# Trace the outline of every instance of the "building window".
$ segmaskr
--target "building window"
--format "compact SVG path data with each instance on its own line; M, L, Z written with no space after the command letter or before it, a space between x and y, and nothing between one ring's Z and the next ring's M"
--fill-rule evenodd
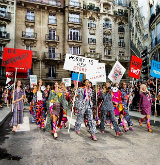
M0 45L0 58L2 58L3 54L3 52L5 45Z
M110 35L104 35L103 39L103 43L110 43L108 42L112 43L112 36Z
M151 6L150 11L150 15L154 14L154 6Z
M104 48L104 55L106 56L110 56L111 54L111 48Z
M72 6L76 7L80 7L80 5L79 0L70 0L69 5Z
M0 66L0 77L6 77L6 72L5 67Z
M52 65L50 65L49 68L48 77L51 78L56 78L56 66Z
M151 42L152 47L155 47L155 29L153 29L151 33L151 37L152 43Z
M57 2L56 4L56 0L49 0L49 4L52 5L56 6Z
M78 41L82 40L81 39L80 33L80 29L69 29L69 40Z
M33 46L29 45L26 45L26 50L30 50L33 51Z
M26 37L28 37L32 38L33 37L34 39L34 29L29 27L27 28L26 29Z
M88 27L91 28L96 28L96 24L95 24L94 20L89 20Z
M56 56L56 48L54 47L49 47L49 58L55 58Z
M90 53L94 53L92 54L96 53L96 50L95 49L90 49Z
M106 19L105 21L104 19L103 28L112 28L112 25L110 20L109 19Z
M160 42L160 23L158 23L157 26L157 44L159 44Z
M77 23L81 23L80 14L77 14L69 13L69 22Z
M27 11L27 18L26 16L27 20L32 21L34 21L35 17L34 15L34 11Z
M69 53L75 55L80 55L81 51L80 50L80 46L75 47L77 46L70 46L69 49Z
M52 14L49 14L49 24L56 24L56 16Z
M127 1L125 0L115 0L115 4L122 6L126 6L127 5Z
M7 12L7 8L4 6L0 6L0 15L1 17L5 17Z
M119 56L125 56L125 52L123 51L119 51Z
M96 44L96 39L92 38L88 38L88 43L91 44Z
M56 38L56 31L54 29L50 29L49 32L49 40L55 40Z

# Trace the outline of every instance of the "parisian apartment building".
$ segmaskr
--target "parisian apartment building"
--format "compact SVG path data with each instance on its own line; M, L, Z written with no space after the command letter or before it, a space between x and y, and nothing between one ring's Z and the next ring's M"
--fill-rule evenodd
M131 25L128 23L131 22L129 13L132 12L129 6L129 2L126 0L16 0L16 4L14 1L0 0L0 44L1 60L4 47L9 47L21 49L33 50L32 69L28 71L28 82L29 80L29 75L37 75L39 79L41 78L46 83L51 83L54 81L61 81L63 78L71 76L71 72L63 70L63 66L66 54L71 54L96 59L106 64L106 71L107 77L117 59L124 67L129 68L131 51L130 40L131 33L130 31ZM0 76L4 78L5 68L1 67L0 70ZM128 68L122 79L128 79ZM142 51L140 44L139 51Z

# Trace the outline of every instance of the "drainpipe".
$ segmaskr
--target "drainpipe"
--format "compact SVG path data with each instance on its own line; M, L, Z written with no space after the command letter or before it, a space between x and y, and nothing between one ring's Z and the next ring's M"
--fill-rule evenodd
M43 52L40 52L40 78L41 80L41 75L42 63L42 54L41 53ZM42 38L42 8L41 11L41 25L40 38ZM42 44L43 40L42 42L41 40L41 46Z

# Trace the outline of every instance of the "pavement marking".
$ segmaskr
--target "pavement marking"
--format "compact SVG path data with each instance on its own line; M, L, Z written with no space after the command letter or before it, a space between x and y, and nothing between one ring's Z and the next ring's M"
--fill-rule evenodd
M72 120L71 120L71 125L75 126L75 122L76 122L76 120L72 118ZM70 122L70 119L71 117L67 116L68 119L68 124ZM81 127L85 127L84 123L81 124ZM83 121L82 122L83 122Z
M20 130L15 131L18 132L30 131L29 117L24 117L23 120L23 124L20 124Z

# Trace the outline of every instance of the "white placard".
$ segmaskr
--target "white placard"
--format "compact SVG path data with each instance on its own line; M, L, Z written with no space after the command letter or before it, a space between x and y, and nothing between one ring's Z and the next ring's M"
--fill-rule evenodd
M30 86L32 89L34 85L37 85L37 75L30 75Z
M88 74L92 73L95 68L95 66L98 62L98 60L90 59L92 58L87 58L80 56L68 54L66 54L66 56L63 69L67 70L81 73Z
M105 63L97 63L95 68L92 72L92 74L87 74L86 77L88 79L93 83L95 84L97 82L106 82L106 76Z
M119 83L124 74L126 70L120 63L121 62L117 61L116 62L113 67L109 75L108 76L109 79L114 83Z
M64 82L66 87L72 86L71 85L71 78L62 78L62 82Z

